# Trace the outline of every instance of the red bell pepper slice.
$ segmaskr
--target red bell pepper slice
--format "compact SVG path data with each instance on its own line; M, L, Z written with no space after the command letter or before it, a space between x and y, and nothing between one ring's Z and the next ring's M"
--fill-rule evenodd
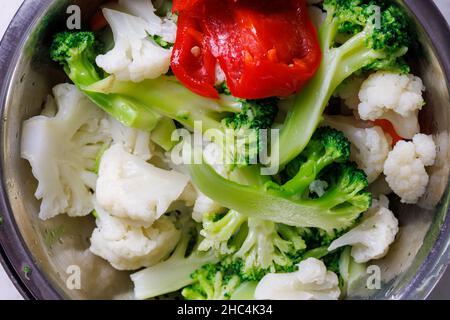
M209 58L206 65L204 56L212 55L225 73L228 87L234 96L247 99L257 99L275 96L287 97L297 92L316 73L321 61L321 52L316 32L308 15L305 0L194 0L182 1L178 0L174 3L180 19L190 26L179 28L175 47L179 50L172 61L172 69L182 83L199 94L211 97L211 89L214 85L216 67ZM178 59L180 55L187 57L192 49L191 43L185 40L191 36L185 31L191 27L198 31L197 46L201 48L202 56L194 58ZM203 70L201 78L197 76L198 72L191 73L193 60L197 60L195 70ZM183 75L187 73L191 75L190 79Z
M173 12L180 12L185 10L189 10L193 8L197 4L203 1L204 0L173 0L172 9Z
M197 20L187 15L181 15L178 19L178 26L177 39L174 45L171 64L172 70L176 76L187 88L200 95L211 98L218 98L218 94L214 86L215 81L216 59L211 53L207 45L201 26Z

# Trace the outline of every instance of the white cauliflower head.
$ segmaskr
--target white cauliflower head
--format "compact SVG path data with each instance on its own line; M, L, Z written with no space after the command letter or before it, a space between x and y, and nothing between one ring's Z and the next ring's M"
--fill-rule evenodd
M359 94L359 98L361 102L358 107L359 116L364 120L388 119L391 122L399 135L407 139L411 139L414 135L420 131L417 117L424 104L424 100L422 94L425 88L420 78L410 74L406 75L383 71L379 71L370 75L366 81L362 84Z
M159 219L150 227L145 227L131 224L126 220L117 218L111 215L99 206L96 206L96 213L98 217L96 221L97 227L92 234L90 251L94 254L110 262L113 267L119 270L135 270L157 264L171 253L180 239L181 234L170 219L164 216Z
M121 218L126 218L150 225L156 220L166 213L172 203L179 199L189 182L189 177L180 173L174 171L170 171L158 168L146 162L139 157L126 152L120 144L115 144L105 152L101 160L99 172L99 177L97 181L96 198L99 204L113 216Z
M389 246L393 243L398 232L398 221L393 214L388 208L388 199L384 196L380 196L380 200L374 202L373 206L364 216L360 224L339 238L333 241L327 250L332 251L338 248L350 245L352 247L351 254L357 263L364 263L375 259L379 259L385 256L389 250Z
M384 173L386 176L386 180L392 190L401 198L401 202L411 204L417 203L419 199L425 192L429 181L429 177L425 167L433 165L436 158L436 146L431 136L427 136L419 134L414 137L412 142L401 141L396 144L394 148L389 154L384 166Z
M280 273L276 274L268 274L259 282L255 291L255 299L260 300L337 300L340 295L339 283L337 275L331 271L327 271L325 264L320 260L313 258L308 258L298 264L298 271L291 273L284 274Z
M218 213L223 210L223 207L219 204L202 193L198 191L198 196L195 202L192 213L192 218L197 222L202 222L203 218L204 215L210 213Z
M68 84L59 84L52 89L58 109L55 117L48 117L43 115L34 117L24 122L23 126L21 146L21 156L30 162L33 174L38 181L38 187L35 194L37 199L42 199L39 216L42 220L49 219L59 214L66 213L70 216L86 216L93 210L93 197L92 190L94 190L97 176L94 172L97 155L103 144L109 141L109 135L101 130L101 122L105 114L93 104L72 85Z
M113 143L122 145L126 151L141 158L146 161L151 159L154 147L154 146L150 139L150 133L136 129L128 127L124 125L115 119L109 116L108 118L103 121L103 125L110 135Z
M112 50L103 55L99 55L96 59L97 65L109 73L115 75L118 80L138 82L147 79L154 79L168 72L170 64L171 50L163 48L153 41L149 36L160 36L165 41L174 43L176 31L176 26L174 22L170 20L163 20L154 13L155 10L150 0L125 0L118 3L124 8L126 12L116 10L108 8L103 8L103 13L113 32L115 45Z
M386 136L381 128L377 126L370 128L358 128L353 117L331 116L327 116L325 120L326 124L344 133L351 143L351 159L356 162L361 169L363 169L367 176L369 183L373 183L383 171L384 165L390 151L390 144Z

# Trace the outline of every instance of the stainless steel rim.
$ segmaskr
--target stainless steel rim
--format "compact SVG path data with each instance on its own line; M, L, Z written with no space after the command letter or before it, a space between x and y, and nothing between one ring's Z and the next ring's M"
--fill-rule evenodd
M58 292L51 286L44 275L33 260L32 255L28 250L19 232L16 224L12 217L11 209L6 191L2 169L4 164L0 167L0 208L3 219L3 223L0 227L0 260L9 276L16 287L25 299L40 299L53 300L62 299ZM33 27L42 15L45 10L52 1L50 0L26 0L17 13L8 28L0 45L0 77L0 103L2 107L2 115L12 73L25 40L30 33ZM4 141L0 141L0 150L3 152ZM28 267L32 271L28 273L23 269ZM3 121L0 125L1 132L3 130Z
M6 191L4 178L1 165L0 170L0 214L3 218L3 223L0 227L0 261L20 293L27 299L41 299L54 300L63 298L47 280L45 275L33 260L32 255L25 245L14 220ZM25 40L35 24L39 20L46 9L53 1L49 0L25 0L6 32L0 46L0 76L0 102L2 114L13 71ZM399 298L403 299L426 298L442 275L445 269L437 267L448 264L450 251L448 238L450 234L450 215L447 214L441 230L438 239L417 273ZM450 53L450 30L438 8L428 1L404 0L405 4L410 8L422 25L433 44L436 53L445 72L448 87L450 80ZM31 273L26 275L23 269L26 265L30 267ZM0 149L3 153L4 141L0 141ZM416 290L419 286L422 290L419 295ZM0 130L3 131L3 121L0 125Z

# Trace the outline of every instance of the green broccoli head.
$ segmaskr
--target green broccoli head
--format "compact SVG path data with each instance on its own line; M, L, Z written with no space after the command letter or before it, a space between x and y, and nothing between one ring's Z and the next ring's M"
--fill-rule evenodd
M50 51L51 58L62 65L69 76L77 85L88 85L101 79L98 74L98 70L95 64L95 59L101 50L101 45L96 39L95 35L91 32L62 32L55 35Z
M332 166L321 178L327 180L329 187L323 196L317 199L315 199L317 204L326 208L333 208L337 211L346 210L357 212L362 212L366 210L371 206L372 198L371 193L367 192L368 182L366 174L358 168L356 164L352 162Z
M298 261L301 254L306 248L306 244L297 228L258 219L249 218L231 209L227 214L208 214L204 216L201 234L204 238L198 249L206 251L212 249L219 257L227 259L228 268L234 270L244 281L259 281L266 273L292 270Z
M278 112L278 98L266 98L268 99L256 100L240 100L242 104L241 112L232 115L223 119L225 127L235 130L246 129L266 129L271 128L272 125Z
M409 67L402 58L406 53L408 48L413 42L414 31L411 27L411 24L407 14L400 6L390 1L380 0L376 1L372 0L326 0L323 5L330 15L329 23L334 24L337 32L336 43L341 38L347 39L353 35L361 34L366 47L375 51L380 56L362 67L365 69L379 70L379 69L404 72L409 72Z
M334 163L343 163L349 160L350 154L350 143L343 133L334 129L327 127L320 127L315 133L305 149L298 157L288 164L285 171L288 181L282 186L282 190L289 195L302 194L306 191L313 181L317 180L324 169Z
M226 155L226 162L230 170L240 167L244 167L249 165L258 163L258 157L261 150L266 147L264 143L264 134L262 130L271 128L278 112L278 98L270 98L259 100L246 100L238 99L241 106L240 111L227 116L222 121L225 133L225 140L224 151ZM230 146L230 141L234 142Z
M379 0L324 0L324 7L332 16L332 18L337 25L337 32L340 34L354 35L361 32L369 26L370 30L367 34L367 45L376 50L386 49L393 52L400 48L407 47L412 43L410 22L406 12L399 6L391 1Z
M194 272L191 276L193 283L182 290L182 295L185 299L192 300L229 300L231 296L241 283L240 277L234 273L233 269L228 268L220 264L207 264Z

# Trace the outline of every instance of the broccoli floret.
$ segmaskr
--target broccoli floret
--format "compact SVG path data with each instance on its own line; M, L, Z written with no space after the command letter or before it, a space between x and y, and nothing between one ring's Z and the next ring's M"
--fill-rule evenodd
M296 192L304 189L307 184L302 182L302 177L296 174L292 180L280 185L272 181L261 185L246 185L228 180L219 175L207 163L189 165L189 170L193 182L200 191L225 207L230 208L250 218L256 218L297 227L310 227L323 229L328 231L341 230L351 226L361 213L367 210L371 204L371 194L366 191L368 183L365 173L357 168L355 164L346 162L342 163L348 156L348 143L341 139L339 134L329 129L320 129L318 135L327 138L321 143L317 143L317 139L311 140L311 145L306 148L305 157L310 156L314 150L319 150L318 159L328 165L331 161L333 164L318 172L313 172L307 181L314 181L317 174L328 183L328 188L322 196L318 197L300 196ZM323 165L317 165L317 169L321 169ZM323 150L331 150L330 157L328 152ZM299 172L303 170L300 165Z
M221 264L207 264L194 272L191 276L193 283L182 290L182 294L185 299L192 300L229 300L231 296L241 283L240 277L233 272L234 271Z
M57 34L54 38L50 51L51 58L62 65L66 73L76 86L81 90L95 103L102 109L121 122L128 126L147 131L154 129L161 117L161 116L130 98L121 96L90 92L87 92L84 88L97 82L102 80L101 73L95 63L95 58L100 52L101 46L92 32L63 32Z
M336 88L346 79L354 74L367 69L381 69L407 71L407 66L402 58L406 54L414 36L408 16L400 6L389 1L357 0L325 0L324 7L327 12L327 17L320 30L319 35L323 56L323 60L320 68L308 84L296 97L293 107L280 132L280 139L275 147L279 152L279 157L271 159L274 166L278 164L282 168L304 150L320 122L323 112Z
M240 112L227 117L224 120L225 127L236 130L245 129L267 129L271 127L278 112L278 98L267 98L269 99L253 100L238 100L243 104Z
M67 73L71 78L75 82L85 85L97 81L101 79L98 73L98 70L93 62L100 51L101 46L96 40L94 34L91 32L63 32L56 35L50 49L51 58L62 65Z
M191 219L180 219L180 224L182 227L182 238L174 251L168 259L154 266L142 270L131 275L134 286L135 295L137 299L148 299L179 290L193 283L194 279L191 276L195 271L205 265L218 263L218 259L212 251L203 252L198 250L198 245L200 241L196 226Z
M230 269L235 270L244 281L258 281L266 274L270 272L284 271L288 272L294 268L306 246L297 228L274 223L256 218L249 218L231 209L226 215L208 214L204 216L203 227L200 234L205 238L199 246L199 250L208 250L212 248L217 255L222 259L226 259Z
M298 157L288 164L286 171L289 179L281 188L286 195L302 195L305 191L309 191L308 188L313 182L319 178L320 174L325 168L334 163L343 163L349 160L350 154L350 143L342 132L326 127L322 127L317 130L308 144L306 148ZM275 188L279 187L277 184Z
M261 139L263 134L262 130L271 128L272 125L278 112L278 98L269 98L258 100L247 100L237 99L241 104L241 111L228 116L222 120L222 124L225 128L226 136L222 141L226 143L223 146L227 158L225 163L232 169L258 163L258 156L260 151L265 147L264 143L265 139ZM231 131L234 142L230 147L229 141L232 139L227 138L227 129Z

